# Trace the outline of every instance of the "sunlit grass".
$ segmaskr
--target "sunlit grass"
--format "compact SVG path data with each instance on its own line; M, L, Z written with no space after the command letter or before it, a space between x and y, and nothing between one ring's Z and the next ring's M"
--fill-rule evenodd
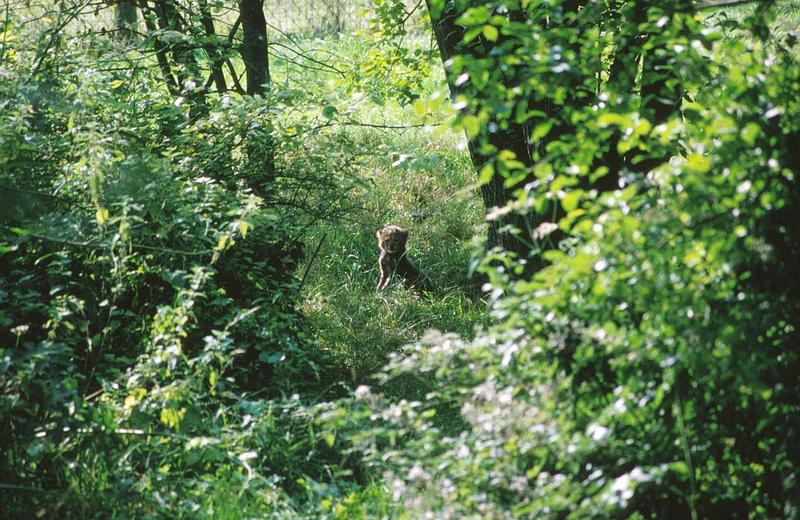
M471 335L474 327L485 317L485 308L469 270L476 244L482 236L482 209L473 167L463 145L464 137L449 128L445 103L427 103L428 112L387 99L379 106L365 94L330 91L326 94L342 115L324 131L345 133L362 151L354 173L362 182L350 194L359 210L338 221L319 222L314 231L316 239L307 246L308 275L304 288L304 311L311 321L317 341L360 380L382 367L386 354L416 340L428 327ZM409 255L433 280L438 292L421 296L395 283L386 291L376 295L375 288L378 278L376 230L389 223L410 229ZM441 82L433 78L426 83L429 90L422 98L443 87ZM362 124L409 127L388 129L358 126ZM346 83L328 79L328 84L344 88ZM350 48L343 46L337 52L358 51L358 46ZM322 244L316 257L312 256L320 240ZM319 75L312 75L308 81L321 81Z

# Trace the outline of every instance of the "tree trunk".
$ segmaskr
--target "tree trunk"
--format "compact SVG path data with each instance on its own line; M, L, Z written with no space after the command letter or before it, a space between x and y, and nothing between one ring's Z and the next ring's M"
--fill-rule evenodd
M157 62L165 84L170 94L176 98L179 94L180 90L176 79L172 72L167 56L168 48L161 39L157 37L153 39L153 45ZM148 15L146 11L147 5L146 0L141 0L140 4L143 10L144 15L143 17L147 31L154 34L158 29L152 16Z
M674 50L660 45L654 46L645 53L643 60L642 81L641 88L642 112L656 125L666 122L671 116L679 111L684 93L677 72L669 61L674 55ZM692 3L688 0L674 0L668 13L682 12L688 12L692 10ZM647 18L647 9L657 6L663 9L660 2L653 1L652 3L641 3L637 10L638 22L643 23ZM657 38L657 34L647 33L645 39Z
M268 45L266 29L266 22L263 10L262 0L240 0L240 12L242 21L243 41L240 52L245 66L247 76L246 91L247 95L262 95L267 91L270 80L268 60Z
M265 96L269 91L270 80L266 23L262 0L240 0L240 12L243 35L243 41L240 52L246 71L246 94L253 96ZM263 197L267 196L275 179L274 144L271 134L271 124L267 123L248 129L247 144L248 164L246 174L248 178L247 183L255 193Z
M205 31L208 41L204 46L209 62L209 66L211 70L210 77L214 83L218 94L224 94L227 90L227 85L222 68L224 60L222 57L215 40L216 36L216 32L213 19L210 8L206 0L199 0L199 6L201 18L201 22ZM211 85L207 83L206 88Z
M456 20L463 13L456 9L452 2L447 2L439 16L434 16L435 10L431 9L431 0L426 0L434 34L438 45L449 88L453 97L465 93L463 88L456 84L456 79L449 69L448 62L453 56L461 54L479 58L487 56L487 50L475 40L469 43L463 43L464 28L456 24ZM517 159L527 168L532 168L533 162L528 144L527 133L525 126L508 121L507 128L500 131L500 124L494 125L499 129L488 133L486 140L490 151L485 151L479 138L468 139L468 147L471 158L476 170L480 171L485 164L493 160L498 150L508 150L514 153ZM532 228L538 219L517 213L510 213L490 221L487 239L487 249L498 247L516 254L525 259L532 250L530 240ZM481 185L481 192L484 205L488 212L496 207L504 207L511 197L513 191L505 186L503 176L496 171L487 183ZM521 231L516 233L512 229Z
M177 65L177 74L179 82L179 86L183 91L190 108L190 121L207 114L208 110L205 99L204 85L200 76L199 65L193 51L193 47L188 42L182 41L171 46L173 60ZM181 16L173 0L158 0L155 4L155 11L161 30L171 30L183 34L184 29Z
M531 172L536 161L536 150L542 151L548 143L571 130L570 123L558 120L556 108L550 100L538 100L528 99L528 108L546 113L541 119L520 124L501 114L491 116L487 126L489 131L483 139L475 138L469 140L468 145L472 161L478 171L495 158L500 150L512 151L524 170ZM555 246L565 237L560 229L543 238L534 238L533 230L546 220L558 221L561 215L560 204L553 201L552 206L537 214L529 210L525 213L510 212L490 221L487 239L488 248L498 247L515 254L522 259L526 259L524 275L530 274L545 266L540 253ZM501 34L496 42L482 42L476 38L466 44L463 40L466 29L455 22L465 10L456 7L456 2L447 1L439 14L432 8L433 0L425 0L427 5L451 93L454 97L460 94L470 97L481 93L468 92L457 84L454 75L447 64L455 55L464 55L479 59L485 59L491 56L494 48L509 42ZM512 199L517 188L506 187L504 176L496 170L489 181L481 186L482 200L487 211L507 205ZM587 5L587 0L566 0L561 5L563 22L537 22L575 24L575 18L563 15L576 12ZM530 131L533 125L546 120L556 122L549 134L535 143L530 141ZM526 22L530 19L523 9L509 11L505 16L516 22ZM509 69L501 80L504 84L513 86L521 81L514 70ZM530 172L525 183L535 179Z
M641 113L655 126L667 122L670 118L679 113L684 95L679 78L678 71L671 63L675 50L662 43L655 43L642 55L642 68L640 88ZM638 153L632 150L626 158L632 170L641 174L645 174L668 161L672 153L663 154L632 160ZM656 0L649 2L640 2L635 9L634 22L639 25L644 24L648 17L648 9L656 7L663 9L662 4ZM692 11L692 5L689 0L675 0L666 12L669 14ZM642 34L639 39L642 43L639 48L644 47L644 42L659 39L659 34L651 31Z

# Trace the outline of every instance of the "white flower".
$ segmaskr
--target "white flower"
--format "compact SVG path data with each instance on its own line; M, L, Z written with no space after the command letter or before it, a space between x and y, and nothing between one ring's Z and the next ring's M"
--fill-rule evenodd
M621 475L614 480L609 490L603 495L607 502L622 507L626 507L627 503L633 496L635 488L633 484L637 484L651 480L654 474L644 472L640 467L635 467L631 472Z
M22 324L24 325L19 325L15 327L10 330L12 334L19 336L25 333L29 330L30 326L26 324Z
M606 439L610 434L610 429L604 426L594 423L592 423L587 429L587 433L595 442L600 442Z
M551 234L553 232L558 229L558 225L554 223L550 222L542 222L533 232L533 236L534 240L540 240Z
M408 478L412 480L421 480L427 477L427 473L423 469L423 468L416 463L409 471Z
M360 385L355 389L354 395L357 400L364 400L371 395L371 390L369 386L365 385Z
M593 269L597 272L601 272L605 270L608 266L608 262L605 259L601 259L594 263Z

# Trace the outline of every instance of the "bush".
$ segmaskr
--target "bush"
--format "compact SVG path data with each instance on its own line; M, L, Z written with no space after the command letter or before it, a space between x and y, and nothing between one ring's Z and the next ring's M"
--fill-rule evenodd
M524 257L499 250L487 255L483 267L490 280L495 327L471 341L437 333L397 355L385 371L385 380L412 375L435 386L420 402L383 397L364 386L342 408L325 409L322 417L348 433L354 447L383 475L406 515L454 518L663 518L796 517L800 512L797 488L799 405L791 390L800 359L795 351L800 301L797 271L798 163L791 148L798 138L797 105L800 78L793 53L780 42L768 41L771 7L765 4L734 27L755 37L726 38L689 9L660 7L641 2L614 12L586 6L578 19L560 18L542 4L532 3L524 14L533 22L524 29L506 18L498 6L468 8L460 19L474 39L479 33L494 51L480 57L460 55L452 67L471 78L481 70L502 76L514 65L514 79L537 77L512 92L500 92L509 78L482 81L464 101L463 124L478 116L484 137L488 125L524 121L541 140L531 169L505 158L506 185L522 187L498 214L545 212L556 220L539 220L531 241L558 230L568 237L552 250L540 240L546 265L532 276ZM643 41L644 69L635 80L680 96L666 115L659 96L651 99L606 75L613 63L594 58L623 52L625 41ZM556 109L523 113L525 106L547 106Z
M287 495L302 475L322 479L335 452L316 456L319 439L308 437L302 416L284 411L282 400L313 393L336 377L328 357L311 343L298 307L299 283L294 273L302 256L302 234L312 219L336 215L348 185L342 156L301 155L307 136L271 136L279 101L247 98L209 101L201 118L189 118L189 108L162 91L156 71L131 68L127 73L80 66L113 44L93 36L94 49L75 39L57 42L61 55L47 65L60 72L31 75L31 49L24 47L26 26L4 34L4 69L0 75L2 152L0 228L0 414L5 518L26 517L32 513L80 518L114 516L238 517L246 512L294 518L302 508ZM273 177L254 177L254 161L276 150L283 151Z

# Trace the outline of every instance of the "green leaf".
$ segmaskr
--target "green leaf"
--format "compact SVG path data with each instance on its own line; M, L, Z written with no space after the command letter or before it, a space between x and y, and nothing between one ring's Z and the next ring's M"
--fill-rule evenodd
M463 39L466 43L470 42L476 38L476 37L482 33L482 29L481 27L478 27L470 29L469 30L465 32Z
M711 160L703 154L697 153L691 153L687 158L687 166L690 171L694 171L698 173L705 173L709 171L711 167Z
M483 34L486 39L490 41L495 41L498 39L499 33L496 27L492 25L483 25Z
M648 134L652 127L651 123L646 119L640 119L634 127L634 131L639 135L644 135Z
M334 106L328 105L329 106L325 106L322 110L322 116L328 119L332 119L338 114L338 110Z
M32 233L29 230L17 227L9 227L8 230L22 237L30 235Z
M572 211L578 207L579 202L582 195L583 191L579 189L575 189L568 192L561 200L562 206L566 212Z
M241 234L242 238L246 238L247 233L249 229L249 227L248 222L247 222L243 220L239 220L237 223L237 227L240 234Z
M479 184L483 185L488 184L491 180L494 174L494 167L491 162L487 162L480 170L478 180Z
M624 127L629 125L630 118L619 114L613 113L603 113L598 118L598 125L601 127L605 127L614 125Z
M216 249L220 251L224 250L232 241L230 236L228 234L224 234L220 236Z
M109 212L107 208L100 207L96 211L96 220L99 226L103 226L107 221L109 217Z
M537 179L541 179L543 180L549 178L554 171L552 165L548 162L538 162L534 167L534 174Z
M750 145L754 144L758 136L761 132L761 127L757 124L753 122L749 122L740 132L740 136L743 141Z
M465 131L469 139L473 139L477 137L480 132L480 120L475 116L469 114L464 116L461 121L461 124Z
M437 20L441 15L443 11L445 4L445 0L429 0L428 5L429 13L432 20Z
M419 116L425 116L429 111L429 102L424 99L417 99L412 102L412 107L415 113Z
M553 124L554 124L552 120L548 120L536 125L536 126L531 134L531 141L535 142L543 138L549 133L552 128Z

